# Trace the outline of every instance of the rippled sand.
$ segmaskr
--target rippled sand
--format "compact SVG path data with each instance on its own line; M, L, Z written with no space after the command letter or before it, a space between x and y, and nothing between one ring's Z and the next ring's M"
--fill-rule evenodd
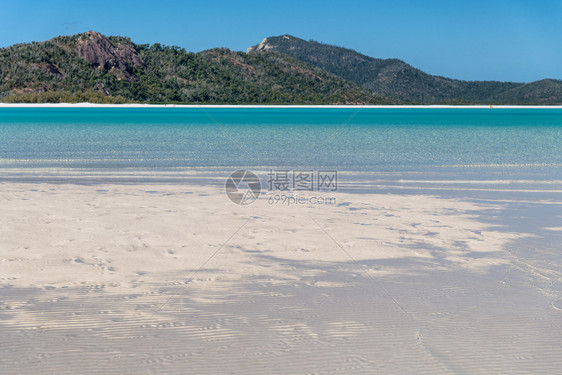
M104 186L3 183L0 192L0 374L192 374L214 373L255 374L489 373L559 373L562 363L562 279L560 204L552 201L485 201L396 194L333 194L335 205L303 205L269 204L267 196L245 207L231 203L221 189L214 187L175 185L110 185Z

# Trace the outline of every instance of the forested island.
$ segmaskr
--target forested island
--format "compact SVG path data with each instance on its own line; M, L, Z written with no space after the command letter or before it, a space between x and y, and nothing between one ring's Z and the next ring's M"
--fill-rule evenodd
M0 49L0 101L10 103L172 103L205 104L506 104L562 104L562 81L550 79L529 83L482 81L464 81L429 75L398 59L379 59L366 56L352 50L297 38L289 35L268 38L244 52L215 48L196 53L188 52L184 48L159 44L135 44L128 37L106 36L94 31L75 35L57 37L47 41L18 44Z

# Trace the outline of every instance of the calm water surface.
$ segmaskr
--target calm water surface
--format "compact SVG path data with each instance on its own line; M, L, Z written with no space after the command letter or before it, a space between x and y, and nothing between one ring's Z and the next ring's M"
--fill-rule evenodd
M390 181L434 183L438 181L510 181L511 185L531 181L555 187L562 178L562 109L448 109L292 108L1 108L0 113L0 178L4 180L49 179L63 179L106 181L125 176L130 179L148 178L165 180L197 175L222 176L227 172L242 168L263 171L271 169L335 169L343 176L350 174L357 180L369 181L370 186Z

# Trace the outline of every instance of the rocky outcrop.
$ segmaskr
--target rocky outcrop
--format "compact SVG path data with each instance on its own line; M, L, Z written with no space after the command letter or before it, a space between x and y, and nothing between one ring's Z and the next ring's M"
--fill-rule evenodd
M265 38L261 43L257 45L251 46L247 49L246 53L258 52L262 51L275 50L276 48L275 44L271 44L269 40L271 38ZM287 35L283 35L281 38L285 40L290 40L291 36Z
M131 46L120 43L114 45L108 38L97 32L91 31L81 35L78 39L77 46L77 54L88 61L92 67L98 67L110 71L115 71L117 78L124 78L130 81L136 81L137 79L133 73L133 67L142 67L146 66L136 50Z

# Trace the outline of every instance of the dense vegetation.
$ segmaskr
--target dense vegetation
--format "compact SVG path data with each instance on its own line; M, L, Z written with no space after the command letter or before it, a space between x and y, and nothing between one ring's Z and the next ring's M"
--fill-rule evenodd
M16 45L0 49L0 100L6 102L48 103L61 102L123 103L128 102L159 103L256 104L394 104L399 103L432 104L442 103L455 104L562 104L562 81L549 79L526 84L509 82L479 81L464 81L429 75L397 59L378 59L366 56L349 49L304 40L287 35L265 39L260 45L248 48L248 53L236 52L221 48L195 53L187 52L184 48L160 45L136 45L127 37L107 37L92 31L87 33L54 38L48 41Z
M102 93L89 90L88 91L75 93L64 91L31 92L27 92L20 94L12 94L3 98L3 102L10 103L84 103L84 102L100 104L121 104L131 102L121 96L107 96Z
M287 35L266 38L261 44L248 49L249 53L255 52L274 51L284 53L355 83L380 95L414 103L438 103L469 104L473 103L522 104L562 104L562 80L543 80L528 84L508 82L484 81L462 81L427 74L398 59L378 59L363 55L352 50L311 41L307 41Z
M55 38L45 42L22 44L0 49L0 96L4 102L68 102L87 101L99 103L141 102L160 103L307 104L352 104L385 103L390 101L339 77L286 55L275 52L249 55L224 49L215 49L197 53L189 53L182 48L159 45L136 45L124 37L105 37L95 31L77 35Z

